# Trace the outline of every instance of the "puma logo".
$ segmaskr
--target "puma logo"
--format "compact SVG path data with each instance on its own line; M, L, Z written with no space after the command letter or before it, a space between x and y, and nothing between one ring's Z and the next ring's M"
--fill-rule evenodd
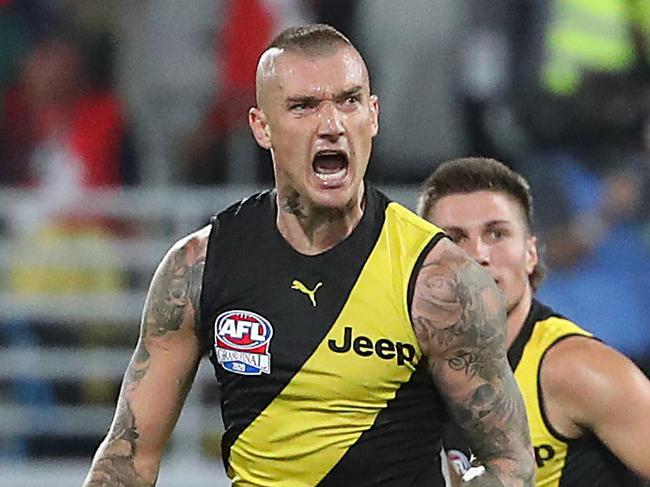
M317 290L322 286L322 282L317 283L313 290L309 290L301 281L297 280L293 280L291 287L291 289L296 290L308 296L313 306L316 307L316 300L315 295Z

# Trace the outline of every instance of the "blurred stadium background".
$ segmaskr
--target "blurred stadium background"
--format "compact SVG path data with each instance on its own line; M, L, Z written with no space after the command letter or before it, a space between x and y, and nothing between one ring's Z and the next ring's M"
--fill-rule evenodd
M443 159L468 155L492 156L504 161L530 178L537 201L538 230L550 272L539 296L631 357L647 372L650 368L650 129L650 1L644 0L271 0L0 0L0 485L22 487L80 485L95 450L110 423L120 381L136 339L144 295L156 264L173 241L205 223L212 213L272 182L269 155L256 147L246 124L246 109L254 103L254 65L263 47L282 27L307 21L324 21L341 29L356 43L368 61L373 89L381 99L381 128L367 177L413 209L419 183ZM228 485L219 459L221 427L218 392L208 364L203 363L160 471L159 486Z

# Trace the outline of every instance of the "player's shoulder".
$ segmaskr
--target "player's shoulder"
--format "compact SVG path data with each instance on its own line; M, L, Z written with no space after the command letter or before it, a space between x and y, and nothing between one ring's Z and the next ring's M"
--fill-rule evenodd
M573 336L577 336L592 337L592 334L585 328L548 306L534 299L533 300L528 320L534 320L535 326L535 333L540 336L541 340L547 343L549 347Z
M240 241L269 231L269 222L274 221L276 209L275 202L275 190L265 190L251 195L236 202L215 214L211 219L211 229L209 233L213 234L213 239L223 241Z
M382 190L367 182L365 184L365 199L367 207L373 212L377 214L383 213L388 222L407 225L412 225L419 228L426 229L437 228L432 224L419 216L405 206L391 198Z
M411 269L419 270L423 262L430 253L431 249L435 248L445 235L443 231L438 227L423 219L401 204L391 200L378 191L371 214L374 214L378 225L381 224L381 229L390 245L400 257L401 262ZM367 203L373 204L372 200Z
M173 245L172 250L177 251L192 251L205 254L209 238L213 227L213 223L209 223L201 228L177 240Z
M583 336L571 336L559 342L548 350L540 371L541 386L546 401L551 403L576 425L592 428L601 421L620 410L621 405L632 398L640 391L648 391L648 380L633 362L618 351L595 339Z
M215 214L211 219L209 223L195 231L180 238L173 244L170 250L170 254L190 252L205 257L210 238L213 233L221 233L232 227L245 227L244 223L241 219L250 219L258 213L258 209L268 204L272 195L272 190L266 190L252 195L236 202Z
M588 368L579 365L590 366L598 366L601 360L607 360L618 354L618 352L604 344L583 327L572 320L534 299L529 313L535 321L535 332L545 344L543 352L544 375L561 378L567 375L567 369L580 373Z
M412 231L420 232L429 234L442 233L441 229L432 223L419 216L411 210L399 203L388 199L385 206L385 211L386 217L389 222L394 222L399 225Z
M621 353L589 335L571 335L559 341L547 350L541 368L540 375L545 396L559 399L563 399L563 403L573 404L579 407L586 407L602 398L603 391L609 391L616 390L624 381L634 366L632 362Z
M232 204L215 215L211 222L215 223L222 224L235 220L239 222L244 219L256 218L261 213L265 210L270 211L275 198L275 190L269 189L255 193Z
M544 358L544 362L546 371L552 371L560 375L568 370L575 369L574 371L578 371L584 367L579 367L580 363L584 366L598 365L598 360L617 352L590 336L586 335L569 335L555 342L547 351Z
M165 268L178 268L188 266L200 266L205 262L207 251L208 243L213 224L211 223L199 229L176 240L171 246L162 260L161 266Z

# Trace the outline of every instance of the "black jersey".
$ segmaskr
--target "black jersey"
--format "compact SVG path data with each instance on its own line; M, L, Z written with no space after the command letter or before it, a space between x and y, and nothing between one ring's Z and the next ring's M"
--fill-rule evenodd
M214 220L208 246L201 301L202 322L211 331L210 355L220 387L225 432L222 445L226 470L236 486L444 486L440 435L445 413L439 397L428 374L409 318L414 272L425 253L443 236L439 229L367 186L364 213L359 224L345 240L322 254L307 257L295 251L281 236L276 225L276 199L274 191L260 193L220 213Z

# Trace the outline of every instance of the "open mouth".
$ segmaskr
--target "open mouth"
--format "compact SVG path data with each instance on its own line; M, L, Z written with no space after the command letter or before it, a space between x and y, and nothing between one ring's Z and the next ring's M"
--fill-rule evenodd
M317 152L312 161L312 166L314 173L320 180L329 185L335 185L343 181L346 176L348 171L349 161L347 156L343 151L331 150L323 150Z

